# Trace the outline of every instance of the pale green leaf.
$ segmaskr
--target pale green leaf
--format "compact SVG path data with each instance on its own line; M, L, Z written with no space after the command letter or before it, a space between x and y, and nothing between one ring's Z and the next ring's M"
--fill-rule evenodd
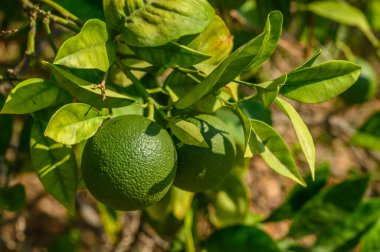
M361 246L359 251L362 252L373 252L380 251L380 218L379 218L376 223L372 226L370 230L364 234L360 241Z
M106 25L103 21L96 19L91 19L86 22L82 28L79 34L72 37L63 43L55 57L54 64L62 65L73 68L90 69L97 69L106 72L114 61L116 50L116 46L115 42L110 40L107 32Z
M256 145L255 148L259 153L268 166L280 174L293 180L301 185L305 186L305 183L296 166L293 158L289 149L284 141L277 131L270 126L263 122L255 119L251 119L251 128L253 132L257 137Z
M311 134L306 125L300 116L291 104L281 98L277 97L275 102L290 120L294 128L299 142L302 150L305 155L307 161L310 169L313 180L314 180L315 166L315 157L316 155L314 143Z
M205 0L184 0L180 1L174 0L154 0L135 11L125 19L125 23L122 32L123 40L129 45L139 47L149 47L160 46L186 35L196 34L202 32L213 19L215 12L212 6Z
M293 71L292 72L303 69L303 68L312 67L315 62L319 57L320 56L322 51L320 49L314 53L309 59L300 66L298 67Z
M93 136L102 123L106 116L102 116L96 109L91 106L87 104L79 103L72 103L64 106L59 109L51 118L44 134L52 139L57 142L62 143L66 145L73 145L83 141Z
M72 95L77 98L81 101L89 104L97 108L109 108L120 107L128 105L136 101L134 98L106 89L106 98L104 101L102 98L101 89L94 89L94 84L80 78L67 71L62 68L47 62L43 62L50 70L53 74L57 80L57 84L68 91Z
M185 109L204 97L206 95L222 87L230 82L241 73L247 69L257 67L267 60L271 56L275 49L282 32L282 16L281 12L273 11L268 16L267 22L264 31L259 35L236 50L220 64L198 85L189 93L177 102L175 103L175 107L179 109Z
M361 68L357 65L347 61L329 61L316 66L303 68L299 70L289 73L285 84L280 91L283 95L291 99L305 103L320 103L334 98L343 92L355 83L359 76Z
M44 136L45 126L45 122L37 119L32 126L30 142L30 150L33 166L45 190L66 207L71 214L75 214L75 198L77 187L77 167L72 149L69 147L59 143L57 143L49 139Z
M43 79L37 78L31 78L33 79L28 79L18 84L11 92L8 96L6 101L0 113L3 114L25 114L34 112L50 106L56 103L59 92L59 88L49 81Z
M171 121L169 122L169 126L174 135L182 142L189 145L192 145L206 148L209 147L201 133L200 129L194 124L188 121L184 120L178 120L176 121Z

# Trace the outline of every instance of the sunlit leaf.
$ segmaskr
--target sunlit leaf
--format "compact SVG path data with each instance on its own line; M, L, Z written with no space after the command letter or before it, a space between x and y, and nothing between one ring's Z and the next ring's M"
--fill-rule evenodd
M267 60L271 56L275 49L282 32L282 13L275 11L269 14L264 31L259 35L236 50L220 64L198 85L190 92L176 103L175 102L175 107L179 109L183 109L193 104L211 92L217 90L230 82L242 72L248 69L257 67Z
M194 124L188 121L184 120L177 120L175 121L171 121L169 122L169 126L173 134L182 142L186 144L191 145L208 148L208 145L205 140L201 133L200 129Z
M33 166L45 190L66 207L71 214L74 214L75 210L75 196L77 188L77 167L72 149L69 147L59 143L57 143L49 139L44 136L46 122L37 119L34 123L31 131L30 146L30 150Z
M104 101L102 98L101 90L94 88L94 84L80 78L67 71L62 68L47 62L43 62L50 70L54 75L57 80L57 84L68 91L72 95L77 98L81 101L89 104L97 108L121 107L124 106L129 105L135 101L135 99L131 97L106 89L106 98Z
M64 106L59 109L51 118L46 129L44 134L52 139L57 142L62 143L66 145L73 145L85 140L93 136L102 123L106 116L102 116L99 112L91 106L87 104L79 103L72 103Z
M179 2L175 0L154 0L137 10L125 19L125 23L122 32L123 40L129 45L139 47L149 47L160 46L186 35L195 34L202 32L212 20L215 12L211 5L205 0L183 0Z
M313 139L309 130L304 122L300 116L291 104L281 98L277 97L275 102L290 120L294 128L299 142L302 150L305 155L307 161L313 178L314 178L316 153Z
M262 83L256 86L257 91L260 98L262 102L265 107L269 107L273 102L276 98L279 92L281 86L283 86L286 81L287 77L286 73L274 80Z
M360 67L353 63L345 61L328 61L317 66L311 67L306 67L288 74L287 81L280 91L283 95L291 99L305 103L320 103L334 98L343 92L356 82L360 73Z
M60 91L58 87L51 82L43 79L37 78L33 78L24 81L18 84L11 92L8 96L3 108L0 113L3 114L25 114L34 112L55 104L57 98Z
M289 178L304 186L306 185L296 166L293 158L288 147L282 138L276 130L267 124L259 120L251 119L251 128L252 132L256 135L257 139L255 143L255 148L267 164L274 170L280 174Z
M102 71L107 71L114 60L116 51L116 46L114 41L109 40L109 36L107 32L106 25L103 21L96 19L91 19L86 22L82 28L79 34L72 37L63 43L55 57L54 64L62 65L73 68L92 69L98 69Z

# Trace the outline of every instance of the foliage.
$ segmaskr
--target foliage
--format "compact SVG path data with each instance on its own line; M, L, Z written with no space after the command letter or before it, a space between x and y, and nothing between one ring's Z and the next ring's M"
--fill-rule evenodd
M194 251L203 248L209 251L246 251L253 248L262 251L292 251L305 249L296 241L312 234L317 239L308 249L312 251L346 251L359 245L359 251L376 251L379 242L380 199L363 197L370 184L370 175L358 174L335 183L330 183L329 165L316 166L317 154L312 134L297 110L299 103L318 104L339 97L348 104L360 104L371 100L376 96L377 86L376 73L364 54L359 57L361 40L366 40L374 56L380 59L380 43L376 36L379 26L380 8L374 0L368 4L369 13L364 13L358 1L258 0L234 1L208 0L123 0L81 1L80 8L69 1L21 0L28 19L24 35L26 42L24 60L12 71L0 71L0 84L9 85L9 90L0 90L0 166L6 178L0 189L0 209L11 211L22 211L25 201L25 190L21 184L9 185L9 179L13 176L6 153L10 146L14 119L33 120L30 124L25 123L23 136L30 140L20 142L21 148L27 149L35 171L46 191L65 207L72 217L76 215L76 196L82 182L80 169L83 147L106 122L123 115L138 114L160 124L177 144L178 156L183 145L205 151L213 146L212 138L204 134L205 129L193 121L200 114L211 114L226 122L226 135L233 136L237 154L233 169L222 182L203 187L213 190L195 194L171 186L167 194L157 203L142 210L143 218L163 237L173 237L172 252L179 246L181 250ZM250 209L248 188L244 180L250 158L259 155L269 168L296 183L283 204L267 217L255 215ZM310 56L298 65L274 74L265 72L279 48L285 30L294 29L300 42L318 41L318 46L307 48ZM379 150L379 113L374 113L350 138L351 144L371 150ZM295 150L272 124L270 113L275 108L291 122L309 174L305 176L295 156ZM117 223L119 216L115 210L99 204L99 211L107 233L113 241L122 227ZM279 242L261 229L264 224L292 219L288 234ZM73 228L50 246L52 250L78 249L79 232ZM205 240L195 229L198 213L204 213L214 232ZM36 46L42 29L52 52L50 56L42 55ZM356 93L363 78L370 82L369 93L363 98ZM243 23L236 26L230 16L234 10ZM346 40L354 34L361 34L360 39ZM312 18L317 26L307 25ZM292 10L293 2L297 9L296 13ZM370 70L361 72L362 67Z

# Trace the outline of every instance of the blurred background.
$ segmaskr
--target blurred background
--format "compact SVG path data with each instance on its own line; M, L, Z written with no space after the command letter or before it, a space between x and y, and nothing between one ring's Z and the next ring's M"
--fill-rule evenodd
M271 60L258 70L242 74L242 79L258 83L294 69L317 51L323 50L318 62L341 59L354 62L363 68L357 82L338 98L321 104L303 104L292 102L311 131L317 149L317 166L316 179L313 183L307 172L307 165L289 119L276 107L264 108L260 102L250 101L243 104L243 110L274 126L289 145L308 183L307 189L297 186L290 180L274 172L257 156L248 161L240 158L236 172L218 189L194 195L174 188L160 203L143 211L121 212L110 209L96 202L87 192L79 191L76 198L77 212L75 216L69 215L64 207L46 193L33 170L29 155L29 134L32 120L31 116L0 115L0 251L199 251L206 248L210 251L226 251L230 248L243 251L380 251L380 102L379 98L380 58L380 0L337 0L321 1L299 0L210 0L233 34L235 49L262 32L269 11L280 10L284 16L283 35ZM40 61L54 59L56 49L68 38L76 34L68 28L43 18L37 18L30 12L36 8L48 15L60 15L55 2L84 21L91 18L104 19L101 0L30 0L0 0L0 108L14 85L27 78L48 76ZM216 112L236 134L237 138L242 137L235 118L222 109ZM34 36L34 45L30 45L30 36Z

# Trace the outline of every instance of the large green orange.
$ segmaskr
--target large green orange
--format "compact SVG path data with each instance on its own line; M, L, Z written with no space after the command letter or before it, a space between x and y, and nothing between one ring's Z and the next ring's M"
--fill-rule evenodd
M167 131L158 124L144 117L137 115L127 115L114 118L107 121L101 126L95 136L88 140L84 149L82 157L82 173L83 179L88 189L97 200L112 208L120 210L134 210L144 208L157 202L166 194L174 179L176 172L176 168L177 154L172 140Z
M197 125L209 147L207 148L184 144L180 143L177 148L178 154L178 165L176 177L174 181L174 185L184 190L195 192L205 191L217 186L225 180L228 176L235 163L236 155L235 143L226 126L220 119L212 115L203 114L187 119L187 120Z

